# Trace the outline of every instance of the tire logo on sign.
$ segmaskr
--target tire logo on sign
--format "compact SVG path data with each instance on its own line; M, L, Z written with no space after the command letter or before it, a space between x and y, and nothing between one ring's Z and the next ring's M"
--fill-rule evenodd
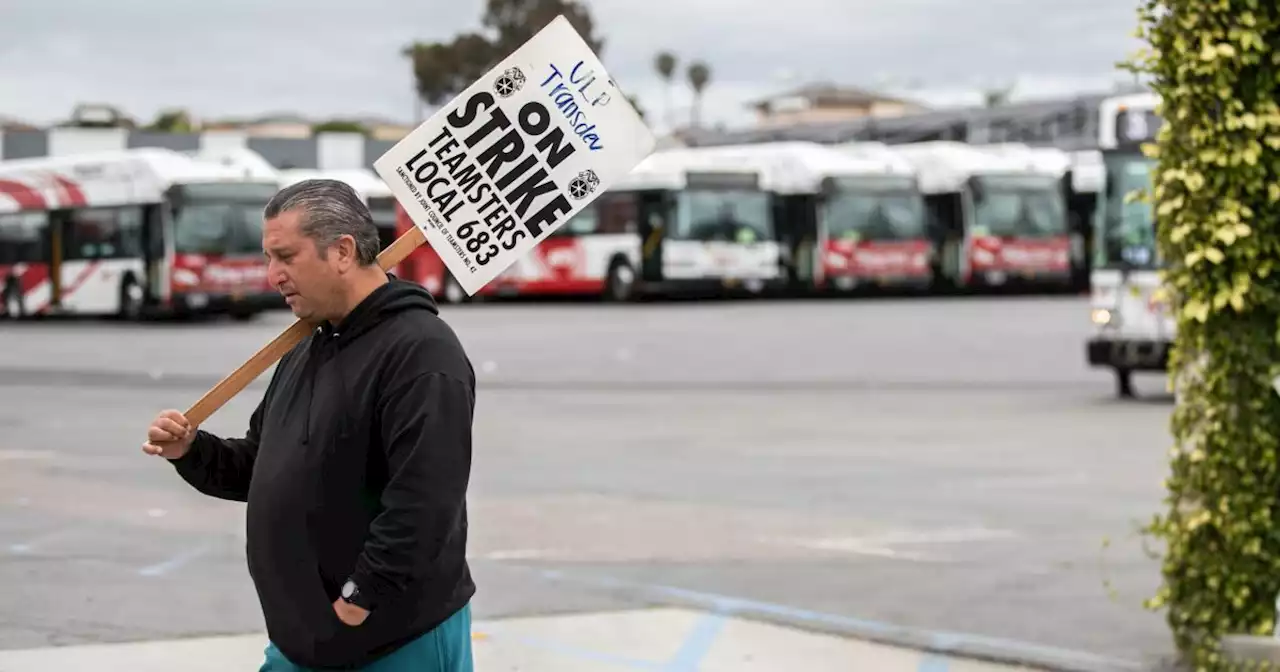
M592 170L588 169L577 175L567 186L571 196L575 199L580 200L594 192L599 185L600 181L596 173Z
M505 98L509 97L520 90L526 82L526 78L522 71L517 67L513 67L506 70L495 80L494 87L495 93L501 97Z

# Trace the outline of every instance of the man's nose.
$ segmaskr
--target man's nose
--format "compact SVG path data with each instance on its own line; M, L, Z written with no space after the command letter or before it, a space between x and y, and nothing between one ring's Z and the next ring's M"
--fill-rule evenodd
M288 278L287 275L280 266L279 262L273 260L268 262L267 271L268 278L272 286L278 287L286 282Z

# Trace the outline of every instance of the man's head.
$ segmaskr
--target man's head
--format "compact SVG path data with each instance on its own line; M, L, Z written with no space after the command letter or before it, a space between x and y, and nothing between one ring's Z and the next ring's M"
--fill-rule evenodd
M368 209L358 194L343 181L311 178L281 189L264 208L263 250L267 257L269 280L285 297L295 315L301 319L338 321L367 291L372 284L383 281L385 276L375 262L381 247L378 234Z

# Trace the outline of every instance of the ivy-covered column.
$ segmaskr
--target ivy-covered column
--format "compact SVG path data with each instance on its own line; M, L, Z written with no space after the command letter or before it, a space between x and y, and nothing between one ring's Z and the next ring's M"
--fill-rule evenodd
M1271 385L1280 370L1280 117L1280 0L1143 0L1139 33L1149 47L1130 65L1149 76L1162 101L1163 127L1151 153L1158 161L1151 198L1156 209L1159 251L1166 265L1165 288L1177 312L1177 334L1169 368L1177 397L1171 423L1174 442L1166 512L1155 517L1147 530L1164 543L1163 585L1147 606L1164 609L1178 648L1196 669L1224 669L1217 641L1225 634L1271 634L1280 579L1280 397Z

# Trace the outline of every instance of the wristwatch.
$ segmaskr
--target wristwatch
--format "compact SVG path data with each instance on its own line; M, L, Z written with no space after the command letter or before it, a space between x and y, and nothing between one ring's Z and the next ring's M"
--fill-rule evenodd
M356 583L352 580L348 579L341 589L341 598L347 603L363 607L358 601L360 596L360 590Z

